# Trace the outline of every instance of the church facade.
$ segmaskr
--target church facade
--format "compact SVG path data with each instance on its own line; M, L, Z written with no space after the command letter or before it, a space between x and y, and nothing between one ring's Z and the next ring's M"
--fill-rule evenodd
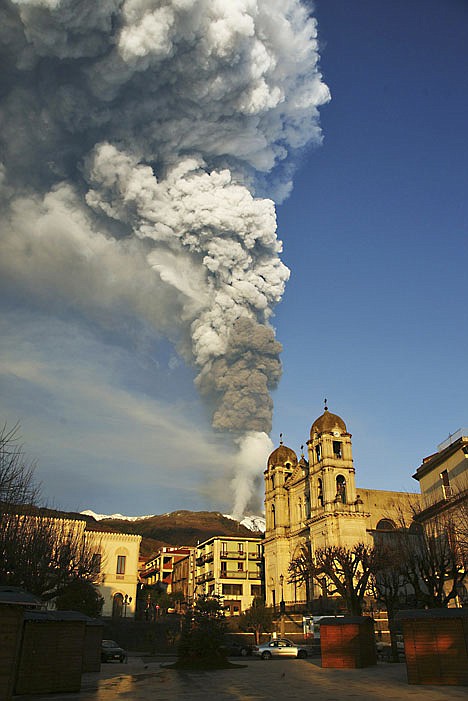
M267 605L276 606L281 600L288 604L300 604L306 601L305 589L288 582L288 564L300 554L304 546L313 550L330 546L351 547L359 542L373 544L372 533L377 530L391 530L395 528L398 510L409 513L411 502L419 501L419 495L390 491L356 488L351 436L343 419L329 411L326 405L324 413L313 422L307 444L307 460L303 453L299 459L294 451L282 443L269 456L264 474L266 528L264 541L265 573L265 592ZM317 598L322 592L315 590L312 597Z

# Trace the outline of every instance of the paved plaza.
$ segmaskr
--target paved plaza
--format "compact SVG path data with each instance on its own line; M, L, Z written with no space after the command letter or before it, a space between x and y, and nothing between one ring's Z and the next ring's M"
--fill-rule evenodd
M216 671L182 671L164 668L175 659L163 658L147 660L130 656L128 664L103 664L100 673L84 674L81 693L65 693L35 696L16 696L15 701L131 701L268 701L275 699L322 701L345 701L349 699L368 701L434 701L467 700L467 688L450 686L426 686L408 685L405 663L394 664L380 663L376 666L363 669L322 669L318 658L303 660L292 659L263 661L257 658L231 659L240 668Z

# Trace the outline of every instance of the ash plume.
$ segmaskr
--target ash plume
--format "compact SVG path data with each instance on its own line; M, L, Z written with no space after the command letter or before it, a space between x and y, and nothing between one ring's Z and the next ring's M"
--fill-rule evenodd
M281 244L276 235L275 203L290 192L292 165L296 152L310 142L321 142L318 108L330 98L319 72L316 22L299 0L4 0L0 10L1 92L0 139L3 153L0 174L0 200L2 209L0 271L3 291L20 294L51 310L72 309L95 320L111 315L135 315L175 343L180 354L197 369L196 386L213 408L213 427L234 433L237 439L251 444L252 430L268 448L272 409L270 393L280 378L279 346L269 322L275 305L280 301L289 272L280 259ZM246 507L248 489L236 510L239 514ZM238 477L247 474L239 461Z

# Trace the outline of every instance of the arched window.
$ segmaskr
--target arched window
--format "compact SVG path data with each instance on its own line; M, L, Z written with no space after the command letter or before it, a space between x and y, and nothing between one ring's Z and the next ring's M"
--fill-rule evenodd
M271 476L271 488L274 489L275 487L275 476L273 473Z
M316 457L318 462L320 462L321 458L321 445L319 444L318 443L315 447Z
M386 531L395 530L396 528L395 524L392 520L384 518L385 519L382 519L377 523L376 530Z
M298 503L298 518L299 522L302 521L302 502L301 498L299 498Z
M346 481L344 475L338 475L336 478L336 496L335 501L341 501L342 503L346 503Z
M305 496L305 516L306 518L310 518L310 512L311 514L310 507L310 499L308 494L306 495Z
M318 481L317 486L318 484L318 501L321 506L325 505L324 504L323 491L322 481L319 477Z
M272 528L276 528L276 520L275 505L272 505L271 510Z
M114 618L118 618L122 617L123 605L123 595L120 593L116 593L113 598L112 617Z

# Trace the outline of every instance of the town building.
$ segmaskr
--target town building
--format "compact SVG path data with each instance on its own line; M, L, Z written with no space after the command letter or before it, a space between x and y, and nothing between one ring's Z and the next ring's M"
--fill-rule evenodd
M437 452L424 459L412 477L419 482L421 493L422 509L417 515L417 521L425 528L426 532L439 538L447 538L450 548L464 565L465 569L468 562L468 428L458 430L438 446ZM461 584L456 598L450 605L468 605L468 582ZM453 580L446 583L448 589L451 585Z
M422 498L422 505L427 517L432 513L449 510L454 511L457 503L466 498L468 493L468 428L458 430L438 446L437 452L425 458L412 477L419 482Z
M193 604L195 590L196 574L196 548L190 548L191 552L186 556L176 561L174 564L172 579L172 590L174 594L179 594L180 598L176 603L176 609L180 612L184 611Z
M396 527L399 514L411 512L411 505L418 501L420 495L356 487L351 436L343 419L329 411L326 405L324 413L312 423L307 444L307 459L302 452L299 459L294 451L281 442L269 457L264 475L266 528L264 541L266 604L274 606L283 601L286 605L306 603L305 587L288 582L289 563L306 548L313 553L316 549L331 546L350 548L359 542L372 544L375 530L390 530ZM315 583L313 598L319 598L321 591Z
M250 607L254 598L263 596L263 548L261 538L218 536L209 539L197 546L195 562L195 576L193 598L203 595L219 595L222 599L223 605L227 615L236 616Z
M175 564L186 557L195 549L189 546L177 547L164 546L158 549L154 557L153 557L145 563L144 567L140 573L140 578L144 585L158 585L168 593L173 593L173 572Z
M127 617L131 618L135 617L138 577L138 570L139 550L142 537L139 535L119 533L97 522L93 522L88 519L85 523L83 534L85 541L90 548L96 551L96 556L99 560L100 566L99 580L97 586L100 594L104 599L102 614L105 617Z

